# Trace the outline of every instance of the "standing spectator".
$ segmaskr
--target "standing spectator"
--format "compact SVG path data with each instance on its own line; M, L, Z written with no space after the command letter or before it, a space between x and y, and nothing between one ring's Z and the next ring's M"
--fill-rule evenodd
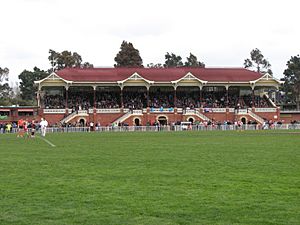
M89 125L90 127L90 131L94 131L94 124L92 120Z

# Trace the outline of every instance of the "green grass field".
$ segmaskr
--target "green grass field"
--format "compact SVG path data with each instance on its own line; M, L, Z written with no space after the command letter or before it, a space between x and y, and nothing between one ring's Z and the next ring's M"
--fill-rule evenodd
M300 133L289 133L285 131L221 132L178 132L134 133L78 133L48 134L46 138L57 147L52 147L42 139L22 139L10 134L0 135L0 225L37 224L45 225L52 224L105 224L140 224L195 224L216 225L245 224L254 225L283 224L300 224Z

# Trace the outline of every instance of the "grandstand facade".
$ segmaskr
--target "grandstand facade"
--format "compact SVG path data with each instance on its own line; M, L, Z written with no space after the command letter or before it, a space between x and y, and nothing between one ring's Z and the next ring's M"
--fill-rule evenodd
M266 120L278 121L280 117L280 110L275 103L275 99L271 99L268 94L270 90L278 90L282 82L267 74L262 74L242 68L183 68L95 68L89 69L69 68L54 72L44 79L35 82L38 86L37 98L39 110L38 115L47 119L50 124L86 124L92 121L102 126L113 125L152 125L156 123L163 125L172 124L184 121L195 123L207 121L218 123L241 121L245 123L262 123Z

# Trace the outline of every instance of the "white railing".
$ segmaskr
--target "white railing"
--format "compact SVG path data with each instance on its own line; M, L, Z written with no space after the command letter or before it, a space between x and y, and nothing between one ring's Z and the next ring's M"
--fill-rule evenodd
M205 121L209 121L210 119L208 117L201 113L197 110L195 110L195 114L203 120Z
M212 112L217 113L226 113L226 108L212 108Z
M184 115L195 115L202 119L203 120L209 121L210 119L208 117L201 113L196 109L187 109L184 111Z
M186 131L184 132L193 131L212 131L216 130L223 131L248 130L300 130L300 124L279 124L270 126L268 125L263 126L261 125L246 125L239 126L233 125L210 125L206 126L202 125L194 125L187 128L180 126L182 125L164 126L109 126L95 127L95 132L125 132L129 131L134 132L132 131L141 132L168 131ZM48 133L54 133L59 132L63 133L72 132L91 132L90 127L48 127L47 130ZM18 128L12 128L10 132L6 132L4 129L0 129L0 134L5 133L18 133ZM40 130L38 128L37 133L40 133ZM30 133L30 128L29 131Z
M237 115L243 115L248 114L248 109L236 109L235 112Z
M173 113L174 112L174 108L170 107L172 108L150 108L150 113Z
M177 113L183 113L183 109L181 108L177 108Z
M60 121L61 124L69 122L69 120L70 120L75 116L77 115L77 111L74 111L74 112L70 114L64 118Z
M264 93L264 95L272 106L274 107L278 107L276 105L271 99L267 93Z
M143 114L143 110L132 110L132 114L137 115L142 115Z
M77 112L79 113L76 113L81 115L84 114L88 114L88 110L78 110Z
M132 113L129 109L129 111L111 123L113 124L117 124L121 123L131 116L132 114Z
M66 111L66 109L43 109L43 113L46 114L64 114Z
M257 115L258 114L253 113L251 109L248 110L248 115L249 115L257 121L262 124L264 123L264 119Z
M185 109L184 112L185 115L192 115L196 114L196 110L194 109Z
M255 108L255 112L276 112L276 108Z
M121 113L121 109L119 108L114 108L110 109L96 109L96 113Z

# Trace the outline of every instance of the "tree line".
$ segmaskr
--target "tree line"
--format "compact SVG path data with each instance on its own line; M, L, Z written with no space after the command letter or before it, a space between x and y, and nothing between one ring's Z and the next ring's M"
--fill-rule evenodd
M48 59L51 66L49 69L43 70L34 66L32 71L28 70L24 70L18 77L20 80L18 91L12 89L8 84L9 78L9 69L5 67L0 69L0 106L13 105L36 105L36 94L37 88L33 81L43 79L53 72L66 68L94 68L93 64L87 62L83 62L81 55L76 52L66 51L58 52L50 49ZM286 64L287 68L283 71L284 77L282 79L285 83L282 88L282 89L291 99L297 103L297 109L300 109L300 55L290 57ZM114 67L144 67L142 58L140 55L139 50L134 47L132 43L125 41L123 41L120 47L120 51L116 55L114 59L115 62ZM198 60L198 58L193 54L191 52L184 62L182 57L172 52L167 52L165 55L165 63L150 63L146 65L146 68L165 68L188 67L192 67L205 68L205 63ZM244 67L250 69L254 70L263 74L268 73L272 75L271 65L261 52L257 47L250 52L250 58L244 59Z

